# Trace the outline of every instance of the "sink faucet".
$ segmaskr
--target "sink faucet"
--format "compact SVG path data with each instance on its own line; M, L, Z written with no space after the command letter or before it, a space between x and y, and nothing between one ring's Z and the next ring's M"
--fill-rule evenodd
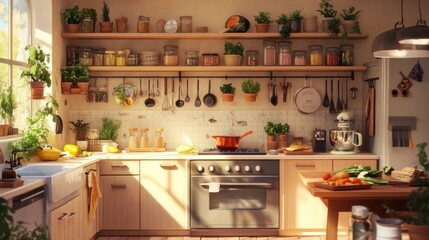
M13 149L12 151L12 155L10 160L5 162L10 164L10 168L15 168L21 166L21 161L23 158L22 156L18 157L16 157L17 153L24 152L29 152L29 150L21 149Z

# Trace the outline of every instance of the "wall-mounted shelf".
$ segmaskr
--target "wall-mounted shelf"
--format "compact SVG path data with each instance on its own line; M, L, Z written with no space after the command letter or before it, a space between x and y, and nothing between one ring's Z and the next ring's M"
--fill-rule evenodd
M274 32L272 33L62 33L61 36L65 39L78 39L111 40L135 40L168 39L195 39L258 39L267 39L280 38L280 34ZM341 34L337 37L332 37L330 33L290 33L290 39L341 39ZM368 34L349 34L347 39L364 39L368 38Z

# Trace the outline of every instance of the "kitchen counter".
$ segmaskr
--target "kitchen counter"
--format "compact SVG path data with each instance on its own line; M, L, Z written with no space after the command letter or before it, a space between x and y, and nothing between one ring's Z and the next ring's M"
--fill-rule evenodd
M19 187L13 188L0 188L0 197L1 197L7 200L19 195L27 192L41 186L45 185L45 179L25 179L23 184L24 185Z

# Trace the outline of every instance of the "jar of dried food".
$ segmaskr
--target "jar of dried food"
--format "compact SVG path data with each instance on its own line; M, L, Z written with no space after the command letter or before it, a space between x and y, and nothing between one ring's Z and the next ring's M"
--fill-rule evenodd
M93 54L93 65L96 66L103 66L104 62L104 55L105 49L103 48L97 48L99 49L94 49Z
M352 44L342 44L340 45L341 65L346 66L353 66L354 64L354 45Z
M219 64L219 55L216 53L203 53L201 59L201 65L204 66L218 66Z
M104 56L104 66L115 66L116 64L116 53L115 51L107 50L106 49Z
M140 33L149 33L150 31L150 18L148 17L143 16L139 16L138 22L137 25L137 32Z
M180 31L183 33L191 33L192 31L192 16L181 16L180 19Z
M280 41L278 45L279 50L278 53L278 65L292 65L292 57L291 46L291 42L289 41Z
M186 51L186 60L185 62L186 66L198 66L199 64L198 54L199 52L195 50L190 50Z
M80 48L79 51L79 64L84 65L93 65L93 53L92 48Z
M164 65L169 66L174 66L178 65L178 46L176 45L165 45L164 48Z
M80 26L80 32L85 33L93 33L93 28L94 26L92 18L88 16L85 16L83 20L81 21Z
M126 66L126 55L124 51L117 51L116 54L116 66Z
M130 66L137 66L138 64L138 54L133 54L131 53L127 55L127 65Z
M66 61L66 65L69 66L74 65L78 63L79 63L79 48L76 46L67 46L66 49L66 54L67 56Z
M323 65L323 46L321 45L310 45L309 48L309 65L314 66L319 66Z
M259 54L257 50L247 50L246 53L246 65L249 66L257 66L258 64Z
M141 133L140 144L140 148L148 148L149 146L149 141L148 130L150 129L146 128L141 128Z
M340 49L337 47L328 47L327 49L326 47L325 64L328 66L336 66L340 65Z
M136 136L137 130L137 128L130 128L129 131L130 135L129 138L129 142L128 147L131 148L138 148L139 146L138 137Z
M306 64L306 59L307 51L299 50L298 51L294 51L293 53L294 57L293 55L294 61L294 65L299 66L305 66Z
M276 64L276 45L275 41L268 40L264 40L266 41L263 41L264 49L264 57L263 61L264 65L269 66L277 65Z
M158 148L164 148L163 130L163 129L164 128L157 128L156 130L155 147Z

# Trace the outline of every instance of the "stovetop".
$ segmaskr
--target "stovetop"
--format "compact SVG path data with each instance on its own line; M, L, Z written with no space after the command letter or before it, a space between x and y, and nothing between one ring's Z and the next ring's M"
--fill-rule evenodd
M199 152L199 155L265 155L266 153L257 148L238 148L234 150L220 150L216 148L209 148L205 149L201 152Z

